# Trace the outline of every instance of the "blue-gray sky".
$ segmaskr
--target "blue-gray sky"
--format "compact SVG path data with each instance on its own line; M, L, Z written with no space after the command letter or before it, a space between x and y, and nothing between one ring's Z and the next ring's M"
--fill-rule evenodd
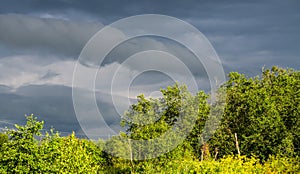
M52 126L59 130L67 133L73 130L81 134L80 128L74 112L72 101L72 76L74 65L84 45L99 29L117 20L134 15L145 14L162 14L172 16L188 22L201 31L209 40L221 59L225 72L236 71L252 76L259 75L263 66L268 67L275 65L286 68L299 69L300 65L300 0L263 0L241 1L236 0L228 1L208 1L197 0L191 1L167 0L163 1L157 0L148 1L136 0L113 0L109 1L97 0L86 1L72 0L2 0L0 7L0 127L8 126L12 123L24 123L24 115L33 113L46 122L46 129ZM153 90L169 83L160 83L168 78L151 72L141 78L137 78L134 82L132 89L134 95L146 89ZM107 116L106 121L113 126L117 126L118 119L117 112L110 106L111 98L104 93L99 92L98 103ZM111 59L107 58L106 67L107 74L119 62L118 58L128 54L128 47L115 51ZM143 38L138 42L151 48L163 47L172 49L168 42L164 42L160 40ZM180 55L188 53L173 47ZM106 78L112 78L108 74Z

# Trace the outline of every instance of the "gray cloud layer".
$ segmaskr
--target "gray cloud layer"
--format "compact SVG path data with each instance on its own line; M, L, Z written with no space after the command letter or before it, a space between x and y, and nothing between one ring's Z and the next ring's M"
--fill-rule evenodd
M45 53L57 55L61 54L65 56L73 56L77 57L84 45L90 38L94 34L103 27L101 23L95 23L66 21L57 19L43 19L34 17L30 17L22 15L15 15L11 14L9 15L0 15L0 45L6 46L12 50L15 49L25 50L28 49L38 53L38 51Z

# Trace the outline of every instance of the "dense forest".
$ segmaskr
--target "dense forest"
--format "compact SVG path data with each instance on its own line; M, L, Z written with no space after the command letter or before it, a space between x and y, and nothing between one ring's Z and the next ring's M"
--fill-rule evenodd
M210 124L217 124L218 128L207 138L202 135L210 135L210 129L213 125L206 126L209 118L215 115L210 111L219 112L219 105L213 106L209 104L209 95L202 90L193 95L185 85L177 84L161 90L162 98L157 99L147 98L143 95L138 96L138 101L126 111L120 124L126 128L126 132L121 132L119 136L114 136L107 140L91 140L77 138L74 133L68 136L60 136L59 132L52 130L42 135L41 131L44 123L32 115L27 116L27 125L15 125L15 129L8 129L0 135L0 173L300 173L300 149L300 71L274 67L270 69L263 69L260 76L250 78L236 72L229 73L227 82L220 87L218 99L225 102L221 117L216 119ZM145 140L154 139L163 135L175 126L183 132L189 132L182 142L164 153L152 146L143 146L143 144L130 144L131 153L128 159L128 142L122 140ZM176 124L182 122L187 125L193 125L191 130L185 130L186 127ZM161 144L161 146L169 148L168 144ZM157 157L151 156L154 152L159 155ZM168 135L171 139L173 134Z

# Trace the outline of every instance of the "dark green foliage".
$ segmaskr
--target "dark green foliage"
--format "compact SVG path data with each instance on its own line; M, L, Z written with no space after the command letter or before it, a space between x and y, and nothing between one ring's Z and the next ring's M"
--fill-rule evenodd
M234 133L237 133L240 145L241 153L248 156L253 155L257 156L262 159L267 159L269 155L275 154L288 155L299 155L300 119L300 72L273 67L271 70L263 70L261 78L247 78L243 75L236 73L230 73L228 82L224 86L227 91L227 95L226 108L221 127L209 143L220 150L220 156L236 152L234 141Z

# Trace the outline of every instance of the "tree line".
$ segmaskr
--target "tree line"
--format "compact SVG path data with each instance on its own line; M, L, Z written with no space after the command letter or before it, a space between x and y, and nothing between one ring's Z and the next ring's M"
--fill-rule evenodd
M122 132L118 135L106 140L100 140L96 141L76 138L74 133L66 137L61 136L52 130L40 137L44 122L38 120L32 115L27 117L27 124L23 126L17 124L15 129L9 129L4 133L0 133L0 173L135 173L151 173L155 172L174 173L225 173L270 173L274 172L291 173L297 173L300 169L299 159L300 131L300 72L295 70L273 67L269 69L263 69L261 76L249 78L242 74L235 72L229 73L227 82L221 86L218 92L216 105L211 105L208 100L210 96L202 90L193 95L185 85L176 84L165 89L161 89L162 97L157 99L147 98L143 95L139 95L137 103L132 105L125 113L120 124L126 128L126 132ZM166 134L170 140L159 144L162 148L136 143L129 144L132 151L128 151L128 140L143 142L137 140L153 140ZM176 147L170 147L174 141L170 141L177 135L167 132L174 127L182 132L188 133ZM156 158L150 154L160 154ZM210 129L217 125L217 130ZM171 148L165 152L166 148Z

